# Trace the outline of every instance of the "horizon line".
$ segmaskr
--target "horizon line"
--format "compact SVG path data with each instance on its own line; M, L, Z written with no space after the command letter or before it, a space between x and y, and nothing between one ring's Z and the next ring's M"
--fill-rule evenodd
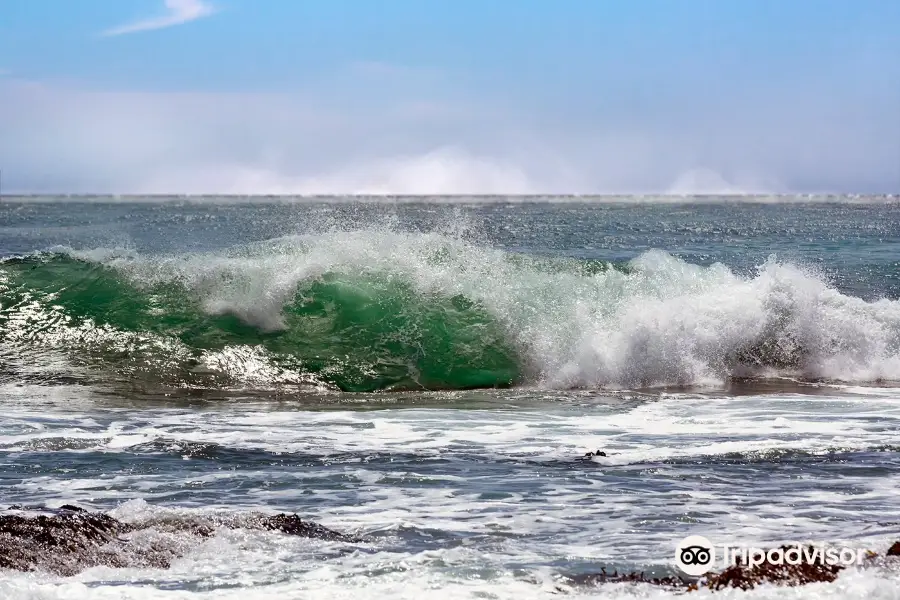
M190 198L207 199L222 198L237 199L242 198L329 199L395 199L400 198L433 199L439 198L454 199L483 198L660 198L842 198L867 198L900 199L900 192L779 192L775 193L757 192L738 193L734 192L673 193L669 192L615 193L611 192L591 193L483 193L464 194L460 193L431 194L409 193L345 193L299 194L284 193L272 194L207 193L159 193L59 192L9 192L1 194L3 199L102 198L137 199L177 199Z

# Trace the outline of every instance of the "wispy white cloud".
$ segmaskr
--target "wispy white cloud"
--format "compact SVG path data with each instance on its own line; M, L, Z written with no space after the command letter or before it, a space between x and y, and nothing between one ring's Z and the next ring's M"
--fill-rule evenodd
M215 7L203 0L163 0L168 14L160 16L141 20L112 28L104 31L102 35L111 36L160 29L183 24L209 16L216 12Z

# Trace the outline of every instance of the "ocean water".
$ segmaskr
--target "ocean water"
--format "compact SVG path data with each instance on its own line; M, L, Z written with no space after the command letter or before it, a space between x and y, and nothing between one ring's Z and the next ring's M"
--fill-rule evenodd
M646 585L573 586L562 577L604 569L673 575L675 545L687 535L704 535L714 542L766 547L793 541L819 541L881 551L900 537L900 203L896 197L730 199L393 199L2 199L0 221L0 505L78 505L148 525L149 543L178 544L184 554L168 569L94 568L68 578L42 573L0 573L0 598L417 598L668 597L674 593ZM153 524L196 516L285 511L364 538L360 543L325 542L245 529L224 529L206 540L154 530ZM900 598L900 573L886 568L849 569L834 583L716 593L723 597ZM601 449L608 456L584 460L585 452Z

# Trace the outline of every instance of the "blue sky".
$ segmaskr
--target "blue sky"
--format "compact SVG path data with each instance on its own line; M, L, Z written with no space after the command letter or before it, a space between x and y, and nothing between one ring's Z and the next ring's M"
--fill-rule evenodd
M431 193L900 192L900 3L889 0L69 0L0 0L0 158L5 188L26 192L206 193Z

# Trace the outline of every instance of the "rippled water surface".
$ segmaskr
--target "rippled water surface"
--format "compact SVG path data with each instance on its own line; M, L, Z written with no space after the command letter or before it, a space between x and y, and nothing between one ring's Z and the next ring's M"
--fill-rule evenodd
M606 569L671 574L676 542L691 534L753 546L808 539L882 550L900 538L900 441L900 205L890 199L834 198L823 201L658 203L449 201L409 202L179 200L2 202L0 213L0 503L56 506L70 502L136 523L212 514L287 511L363 538L361 543L324 542L237 528L206 539L182 539L185 552L168 570L93 568L73 577L0 572L0 598L423 598L657 597L673 593L644 586L571 587L561 577ZM900 598L900 577L888 569L851 569L832 584L726 593L724 597ZM584 460L585 452L600 449L607 455Z

